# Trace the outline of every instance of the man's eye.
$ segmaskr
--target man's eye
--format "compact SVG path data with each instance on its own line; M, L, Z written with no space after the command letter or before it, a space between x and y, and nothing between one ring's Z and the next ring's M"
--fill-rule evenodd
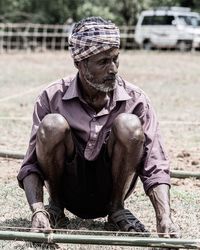
M107 59L104 59L100 61L100 64L103 65L107 63Z

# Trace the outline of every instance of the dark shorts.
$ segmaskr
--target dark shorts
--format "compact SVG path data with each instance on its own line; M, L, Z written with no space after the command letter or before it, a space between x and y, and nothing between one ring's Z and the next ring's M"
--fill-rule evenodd
M106 143L104 144L99 155L97 159L93 161L86 161L77 151L73 161L66 164L65 173L63 177L61 188L62 192L61 195L64 207L71 212L79 217L87 219L90 218L105 217L108 213L108 209L109 203L111 196L112 187L111 168L111 161L108 156Z

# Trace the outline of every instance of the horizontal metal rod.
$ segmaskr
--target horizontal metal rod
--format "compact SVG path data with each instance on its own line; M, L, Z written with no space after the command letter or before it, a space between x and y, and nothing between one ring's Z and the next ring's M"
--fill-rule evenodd
M106 245L131 246L151 247L168 248L199 249L200 247L200 239L179 239L157 238L140 237L126 236L128 237L122 236L116 236L84 235L66 234L44 233L24 232L6 231L0 231L0 240L4 240L27 241L43 243L60 243L83 244Z
M8 158L17 159L23 159L25 155L22 153L18 152L4 151L0 151L0 157Z
M170 172L171 177L176 178L195 178L199 179L200 177L200 173L196 172L186 171L184 171L173 170L171 171Z
M196 172L184 171L171 170L170 173L171 177L174 178L195 178L200 179L200 173ZM0 151L0 157L8 158L19 159L23 159L25 155L23 153L7 151Z

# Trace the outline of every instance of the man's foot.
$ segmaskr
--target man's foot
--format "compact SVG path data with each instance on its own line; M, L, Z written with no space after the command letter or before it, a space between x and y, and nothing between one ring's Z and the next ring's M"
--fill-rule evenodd
M116 231L116 230L120 231L131 232L138 232L138 235L149 237L150 235L150 233L140 221L127 209L122 209L115 212L108 216L108 221L105 225L105 229L108 230Z
M51 228L55 229L62 228L67 228L70 222L68 218L69 217L66 217L63 210L55 205L51 200L49 203L50 204L45 206L45 210L49 213L50 217L50 222Z

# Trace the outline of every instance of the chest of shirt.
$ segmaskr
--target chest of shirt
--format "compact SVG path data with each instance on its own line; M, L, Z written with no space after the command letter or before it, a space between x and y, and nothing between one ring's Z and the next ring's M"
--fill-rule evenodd
M101 111L97 113L88 105L75 98L70 100L65 101L61 100L59 103L52 105L51 112L54 113L58 113L62 115L66 119L70 126L73 132L76 136L81 137L84 141L88 141L90 139L96 139L100 136L107 133L111 128L115 118L121 113L126 112L126 102L117 102L114 106L110 107L104 107Z

